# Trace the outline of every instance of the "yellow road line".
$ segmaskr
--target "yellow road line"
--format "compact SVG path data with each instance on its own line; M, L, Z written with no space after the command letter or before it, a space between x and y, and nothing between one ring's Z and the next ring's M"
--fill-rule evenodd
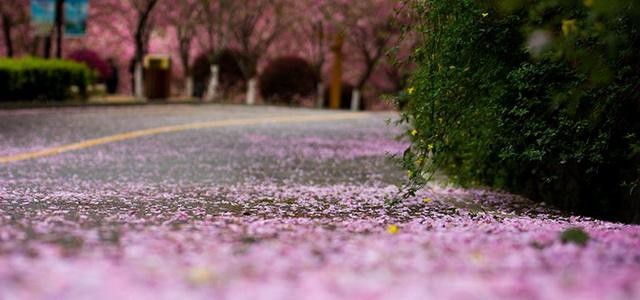
M221 120L165 126L127 132L122 133L60 146L33 151L4 156L0 156L0 164L5 164L25 160L55 155L71 151L79 150L105 144L159 134L176 132L199 129L246 125L297 123L317 121L323 121L346 120L363 118L367 116L365 113L342 113L338 114L301 116L285 116L241 119Z

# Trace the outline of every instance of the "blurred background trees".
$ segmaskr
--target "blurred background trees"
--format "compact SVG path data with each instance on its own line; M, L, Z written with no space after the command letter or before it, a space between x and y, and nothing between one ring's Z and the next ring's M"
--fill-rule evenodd
M90 1L86 33L83 37L65 38L61 46L62 56L67 57L76 50L89 50L95 52L105 61L112 61L120 72L118 92L127 94L135 92L133 77L145 54L169 55L175 62L172 66L173 78L180 79L173 82L175 94L189 95L202 93L202 84L208 80L209 67L197 67L198 63L221 63L221 88L229 88L222 94L229 99L234 98L233 94L244 94L250 80L256 81L261 72L273 59L281 57L300 57L313 67L318 83L316 90L320 95L327 83L332 60L330 45L339 32L345 35L343 81L356 87L376 100L381 93L394 92L388 87L395 87L394 66L386 54L394 47L400 33L398 25L395 21L397 1L385 0L348 1L342 0L258 0L254 1L204 0L103 0ZM51 49L54 45L44 45L42 39L34 35L29 20L29 0L3 1L0 5L3 38L0 45L3 55L21 56L26 55L46 56L44 49ZM242 72L242 78L233 77L237 67ZM306 97L314 101L317 95L311 94ZM226 73L231 74L231 78L224 79ZM203 61L203 55L209 58ZM371 106L379 105L378 101Z
M4 1L0 2L0 22L2 22L2 35L3 33L2 45L4 49L4 54L9 57L12 57L17 54L34 52L34 46L30 38L31 34L29 34L29 7L28 0L18 0L14 1Z

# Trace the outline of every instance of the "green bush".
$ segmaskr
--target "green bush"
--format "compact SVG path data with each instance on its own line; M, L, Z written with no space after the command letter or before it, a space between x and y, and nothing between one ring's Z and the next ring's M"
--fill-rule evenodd
M22 58L16 59L0 58L0 101L48 100L66 100L74 94L73 89L77 89L77 93L82 96L86 95L86 88L95 77L95 75L85 64L64 60L57 60L53 59L49 60L37 58Z
M301 58L293 56L286 56L275 59L268 64L262 73L259 78L260 93L266 102L294 104L298 97L303 97L308 96L314 93L316 88L317 79L312 67L307 61Z
M226 93L230 93L239 91L242 92L246 87L246 83L239 63L242 59L244 55L241 51L231 48L226 48L212 55L210 50L196 57L193 63L193 75L196 88L194 90L194 96L202 97L209 82L211 71L211 65L218 65L219 69L219 88Z
M640 222L640 117L640 51L640 5L631 1L534 1L510 0L493 2L466 0L431 0L427 1L411 1L418 20L413 29L423 33L424 41L415 51L414 58L419 66L406 93L403 119L413 127L408 132L413 146L404 153L404 165L409 171L410 179L409 194L424 184L436 169L444 170L453 180L462 185L488 185L505 189L576 212L603 218Z

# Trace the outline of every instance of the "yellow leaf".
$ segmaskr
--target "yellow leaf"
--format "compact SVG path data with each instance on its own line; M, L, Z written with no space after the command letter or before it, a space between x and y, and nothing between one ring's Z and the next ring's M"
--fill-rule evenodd
M575 31L577 28L575 19L572 19L568 20L563 20L562 23L562 31L565 36L567 36L571 33Z
M475 251L471 253L470 257L473 262L477 264L483 263L485 259L483 254L482 253L478 251Z
M200 285L205 284L211 281L213 281L212 280L214 276L212 272L207 268L203 267L194 267L189 270L187 277L188 281L193 284Z
M415 92L415 88L413 87L411 87L407 89L407 93L410 95L411 95Z
M428 197L424 197L426 198L423 198L423 202L425 203L429 203L433 201L432 198Z
M399 227L397 225L393 224L388 226L387 231L390 234L397 234L399 230Z
M417 130L413 129L410 133L412 136L416 136L418 132Z
M483 14L482 12L482 17L486 17L490 14L486 12L485 12Z

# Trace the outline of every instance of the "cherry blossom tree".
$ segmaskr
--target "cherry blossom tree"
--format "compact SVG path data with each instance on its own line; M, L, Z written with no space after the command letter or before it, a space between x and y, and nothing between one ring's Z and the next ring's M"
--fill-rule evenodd
M329 52L333 52L334 69L331 76L332 87L331 92L334 106L338 103L337 99L341 93L340 89L341 77L344 76L354 83L355 87L353 97L357 104L351 106L357 107L361 92L365 87L373 75L381 76L375 72L381 61L386 59L386 55L395 41L397 41L400 33L400 24L397 19L396 10L400 4L396 1L380 0L357 1L337 0L327 0L314 3L320 12L321 22L327 26L329 37L333 42L329 44L322 40L327 49L322 54L320 62L324 63L324 58ZM347 72L343 76L342 64ZM312 28L318 25L310 24ZM309 44L315 44L312 40Z
M201 24L206 18L204 12L206 11L201 9L202 1L196 0L176 0L170 2L166 1L162 3L160 10L166 15L168 26L173 28L179 57L185 82L185 96L191 96L193 92L193 81L191 71L191 62L193 43Z
M19 45L17 45L16 40L20 36L25 37L21 35L15 34L14 31L22 29L23 32L25 27L29 27L29 13L28 11L29 5L28 1L20 0L15 0L11 1L0 1L0 19L2 26L3 41L6 55L10 57L14 56L18 51Z
M152 12L159 0L130 0L133 7L136 13L136 24L134 36L135 46L135 54L134 58L135 66L134 70L135 92L136 97L142 97L143 93L142 86L142 61L147 49L149 38L153 27Z
M242 52L244 57L240 61L241 68L247 80L251 80L256 76L258 62L263 56L278 37L282 34L289 23L285 12L286 2L279 0L236 0L233 5L242 7L242 9L235 9L235 12L229 20L229 26L233 41L239 48Z
M91 2L90 22L97 23L97 27L100 27L100 32L119 35L122 45L133 42L133 58L130 63L134 72L133 78L134 94L138 97L142 97L142 61L148 50L151 34L157 21L154 14L155 9L160 0L105 0Z
M395 10L398 4L394 1L358 1L348 3L348 8L344 9L345 15L345 20L346 36L353 50L358 54L361 66L359 75L358 75L354 85L357 91L362 91L374 72L380 62L391 48L392 43L397 41L401 30L399 21Z
M322 105L324 98L324 88L323 77L332 39L335 29L332 25L333 17L329 12L333 1L325 0L326 1L308 0L306 1L296 1L294 10L306 12L303 14L295 14L295 26L292 26L293 29L289 36L284 38L290 40L305 41L294 44L300 52L300 56L308 58L311 65L318 80L317 89L317 105ZM293 43L278 43L278 49L282 49L286 45L290 45Z
M247 90L247 103L251 104L255 103L257 67L259 61L273 43L283 32L289 22L285 12L286 2L278 0L239 0L236 4L244 5L244 9L240 10L238 14L232 20L231 27L233 37L243 53L243 56L239 63L241 69L248 83Z
M389 62L386 53L398 44L398 32L394 22L394 7L399 2L390 0L364 0L355 2L347 0L168 0L103 0L90 2L87 34L80 38L66 39L62 49L67 52L82 48L93 49L106 58L114 58L120 66L138 66L144 55L150 52L170 55L178 63L176 68L188 87L194 53L208 53L212 58L225 49L231 49L239 53L242 72L247 80L254 78L270 59L285 55L299 56L308 59L320 81L318 91L323 91L322 78L326 79L334 60L331 47L340 32L345 39L341 53L344 57L342 79L374 94L381 86L385 90L393 90L390 86L400 86L407 73ZM4 33L8 27L9 35L4 34L0 47L4 53L15 55L35 51L34 33L29 31L28 12L29 0L10 1L0 1L0 14ZM126 91L130 77L129 72L125 72L120 91ZM9 9L17 4L22 10Z
M216 1L206 0L198 0L203 17L202 23L205 27L205 33L207 38L200 41L201 47L211 52L210 55L214 56L219 53L224 49L229 46L230 35L229 24L228 22L231 18L237 8L234 4L235 0L220 0Z

